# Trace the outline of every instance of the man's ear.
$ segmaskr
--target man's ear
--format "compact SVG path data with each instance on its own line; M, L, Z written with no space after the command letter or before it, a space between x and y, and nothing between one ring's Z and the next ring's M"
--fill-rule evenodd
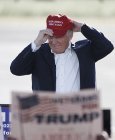
M72 30L68 30L67 33L67 34L69 38L69 40L71 40L73 36L73 31Z

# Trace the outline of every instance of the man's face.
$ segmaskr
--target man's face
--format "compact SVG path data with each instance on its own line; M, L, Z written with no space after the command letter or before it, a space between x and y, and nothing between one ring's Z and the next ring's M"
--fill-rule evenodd
M49 45L54 53L58 54L63 53L64 53L66 49L67 49L71 38L70 39L70 35L69 37L67 33L65 35L61 37L49 36L48 37L48 41Z

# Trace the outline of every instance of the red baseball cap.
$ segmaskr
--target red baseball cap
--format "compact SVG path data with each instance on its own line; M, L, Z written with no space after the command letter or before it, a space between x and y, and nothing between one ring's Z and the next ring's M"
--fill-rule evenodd
M61 37L65 35L67 31L68 30L72 30L74 25L73 24L72 20L67 17L67 16L59 14L60 15L50 15L48 16L46 21L47 25L48 30L49 29L52 29L53 31L53 35L57 37Z

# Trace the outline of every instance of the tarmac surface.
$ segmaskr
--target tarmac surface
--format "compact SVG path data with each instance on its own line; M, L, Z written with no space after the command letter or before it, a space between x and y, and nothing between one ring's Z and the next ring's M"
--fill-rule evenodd
M31 76L27 76L17 77L11 74L10 71L10 65L12 61L23 48L25 47L35 39L37 35L39 30L45 28L45 20L43 19L38 18L20 19L9 18L5 19L6 18L0 18L0 88L1 92L0 97L0 103L2 104L6 104L11 103L11 92L14 91L31 91ZM114 56L115 51L112 52L112 53L105 58L98 62L97 62L96 66L97 82L97 88L100 90L101 94L101 102L102 108L107 108L111 109L112 113L112 133L114 138L115 132L115 54ZM104 33L104 34L114 45L115 47L115 20L113 19L104 19L106 20L99 19L79 19L79 21L82 20L81 21L86 23L90 26L95 28L100 31ZM80 39L84 39L84 37L80 34L82 33L75 33L74 35L73 42L77 41Z

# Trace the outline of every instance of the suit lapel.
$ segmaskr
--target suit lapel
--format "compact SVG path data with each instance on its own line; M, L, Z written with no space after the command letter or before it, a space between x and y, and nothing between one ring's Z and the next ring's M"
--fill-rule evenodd
M52 53L51 52L50 48L51 47L47 46L46 45L47 49L44 49L42 54L46 62L50 67L52 69L54 69L55 65L54 54Z
M53 86L55 91L56 87L56 68L55 63L54 56L53 52L52 54L50 48L47 44L46 48L47 46L47 49L44 49L42 54L47 64L48 64L51 71L52 79L53 79L53 83L54 85Z

